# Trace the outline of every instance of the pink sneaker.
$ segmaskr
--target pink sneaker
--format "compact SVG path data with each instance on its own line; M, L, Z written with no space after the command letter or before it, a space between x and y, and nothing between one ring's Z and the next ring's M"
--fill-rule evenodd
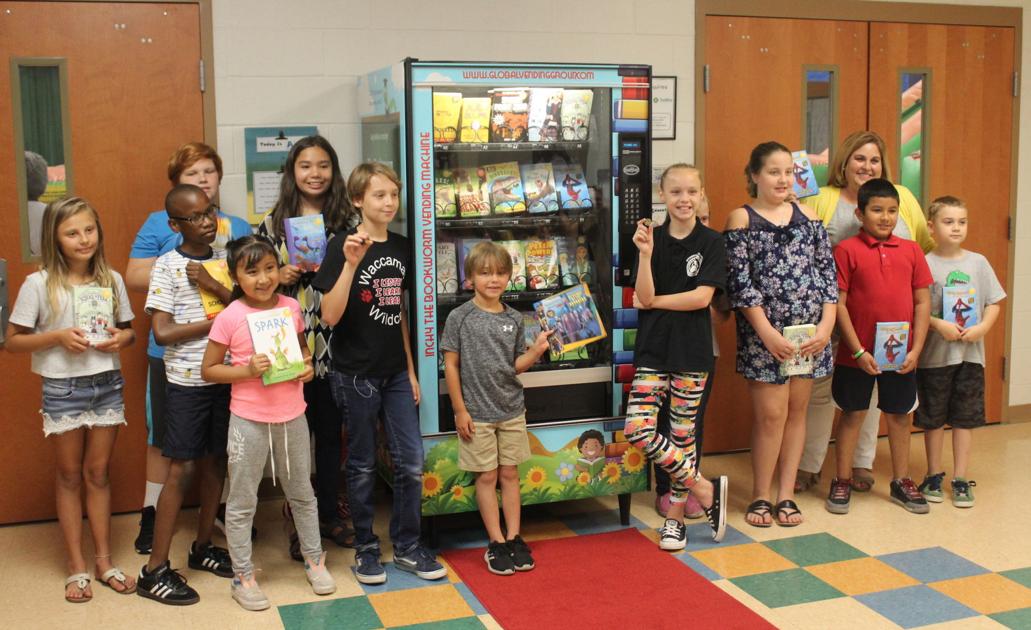
M689 519L697 519L702 518L705 514L704 510L699 501L695 497L693 493L689 493L686 501L685 510L685 517Z
M671 505L671 492L664 493L666 494L656 496L655 503L655 510L660 516L664 518L666 517Z

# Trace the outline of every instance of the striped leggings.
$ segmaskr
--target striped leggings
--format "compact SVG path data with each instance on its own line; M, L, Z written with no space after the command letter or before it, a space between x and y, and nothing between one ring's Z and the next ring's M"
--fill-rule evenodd
M688 491L699 478L696 461L695 442L695 419L708 376L708 372L662 372L646 368L637 368L630 391L624 433L628 441L639 448L659 467L667 472L671 477L672 502L678 503L686 501ZM671 395L670 414L670 434L668 439L657 432L658 415L667 394Z

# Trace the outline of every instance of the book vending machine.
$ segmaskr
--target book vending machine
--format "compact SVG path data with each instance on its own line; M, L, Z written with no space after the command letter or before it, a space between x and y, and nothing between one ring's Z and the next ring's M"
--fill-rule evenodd
M628 286L637 252L631 240L638 219L651 213L649 93L651 66L430 62L408 59L358 79L362 157L391 164L403 180L402 210L394 228L412 241L410 332L422 393L420 420L426 456L423 486L423 515L428 516L477 510L473 475L457 468L458 442L438 344L449 312L473 296L462 267L466 253L479 241L490 238L510 251L515 271L502 300L522 313L528 342L539 332L534 305L570 287L585 285L595 300L605 338L564 352L551 351L520 377L524 386L531 458L519 468L524 505L617 494L622 521L628 523L630 493L648 488L648 468L643 452L627 443L622 434L626 392L631 380L636 319ZM381 453L383 468L389 480L388 454Z

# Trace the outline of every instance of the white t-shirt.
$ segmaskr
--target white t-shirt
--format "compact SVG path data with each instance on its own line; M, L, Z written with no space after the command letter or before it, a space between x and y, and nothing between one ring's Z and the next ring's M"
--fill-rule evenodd
M153 314L154 310L171 314L175 324L187 324L207 320L201 297L197 286L188 280L186 272L187 264L192 261L203 262L207 260L223 259L227 256L225 250L213 249L209 257L193 258L181 253L178 247L157 258L151 273L148 296L145 306L146 313ZM201 366L207 343L207 335L196 339L192 339L166 346L164 358L167 380L178 385L189 386L210 385L201 378Z
M61 296L59 312L52 319L50 304L46 286L47 271L39 271L29 275L20 289L14 308L11 312L9 322L32 330L35 334L68 328L74 325L73 307L67 291ZM32 353L31 369L35 373L48 378L66 378L93 375L108 371L120 369L119 354L103 352L90 348L81 353L71 353L61 346L57 345L50 348ZM134 317L122 277L118 272L112 271L117 304L116 323L130 322Z

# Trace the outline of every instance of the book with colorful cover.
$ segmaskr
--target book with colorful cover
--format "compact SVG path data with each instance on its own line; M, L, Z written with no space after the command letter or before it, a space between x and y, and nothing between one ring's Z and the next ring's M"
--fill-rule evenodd
M529 90L525 88L499 88L491 91L492 96L490 134L491 142L518 142L525 141L527 137L528 111L528 105L527 101Z
M979 320L978 305L976 290L973 286L963 284L961 285L947 286L943 287L942 304L942 319L955 324L963 328L968 328L977 324Z
M535 312L531 311L523 312L524 336L526 341L527 347L531 347L535 342L537 337L541 331L541 327ZM550 348L547 356L549 361L553 363L572 362L589 359L586 347L575 348L564 353L558 353ZM543 356L538 362L544 362Z
M523 318L524 332L524 338L527 349L532 347L541 331L540 325L533 310L521 312ZM543 355L537 362L539 363L543 361Z
M898 371L907 357L910 331L910 322L877 322L873 352L874 359L881 371Z
M505 291L525 291L527 287L527 282L525 260L525 247L523 241L517 240L501 240L495 242L500 246L507 250L512 260L512 275L506 287Z
M261 376L265 386L295 379L305 370L303 355L298 340L298 332L295 327L290 307L279 307L248 314L246 318L251 336L255 354L265 354L272 364Z
M501 163L489 164L482 167L486 177L486 186L489 193L491 208L494 214L512 214L526 212L526 207L518 162L513 161Z
M297 266L304 272L317 272L325 255L327 241L323 214L314 214L287 218L284 225L284 234L290 264Z
M111 287L85 286L74 286L72 294L74 326L82 331L87 340L92 344L110 339L112 335L107 329L114 326L114 293Z
M457 140L459 120L463 103L463 94L455 92L435 92L433 94L433 117L434 143L451 143Z
M465 261L473 247L479 243L491 239L471 238L464 238L456 241L456 250L458 255L457 262L457 269L460 287L463 290L468 291L473 289L472 283L471 279L465 276Z
M596 305L587 285L581 284L534 303L535 312L543 330L555 330L549 339L553 352L561 354L580 348L598 340L605 338L607 334Z
M593 100L593 90L587 89L566 89L563 93L560 118L562 141L588 140L590 119Z
M437 293L446 295L458 293L459 288L459 280L456 249L456 243L451 241L438 240L436 244L436 283Z
M487 143L490 139L490 123L491 101L490 97L464 97L462 101L459 140L463 143Z
M552 88L540 87L530 89L529 100L528 129L527 139L532 142L551 142L559 140L561 127L561 111L563 96L563 88Z
M527 289L532 290L542 290L555 289L559 287L559 270L558 253L556 241L551 239L531 239L526 242L525 247L526 277Z
M561 209L574 209L591 208L593 204L582 167L577 163L569 164L559 162L553 165L554 178L558 192Z
M453 218L457 216L458 210L458 206L455 185L452 173L449 169L439 169L435 172L434 179L435 201L435 214L437 218Z
M201 262L202 266L212 278L231 291L233 288L234 284L230 274L226 259L214 259ZM218 296L201 288L198 288L207 319L212 319L225 309L226 305Z
M559 260L560 279L562 287L571 287L583 283L590 284L594 279L594 270L585 237L580 236L575 239L567 237L556 237Z
M551 163L520 164L520 172L527 208L530 213L544 213L557 211L559 207L553 169Z
M813 323L800 325L786 326L781 333L785 338L794 345L795 351L791 358L781 363L780 370L782 376L796 376L813 374L813 356L805 356L800 353L800 346L816 336L816 327Z
M451 173L457 198L459 214L462 218L490 216L490 203L485 180L485 174L482 168L465 168L463 169L454 169Z
M800 199L818 194L819 192L819 187L813 167L806 151L802 150L792 152L793 168L793 186L796 196Z

